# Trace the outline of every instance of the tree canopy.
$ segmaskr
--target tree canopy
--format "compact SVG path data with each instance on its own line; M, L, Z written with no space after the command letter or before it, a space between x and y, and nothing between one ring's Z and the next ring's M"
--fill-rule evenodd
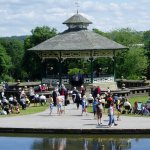
M30 52L26 50L48 39L56 35L57 34L57 30L54 28L52 28L45 26L42 27L37 27L31 31L32 35L27 37L24 42L25 52L25 54L23 60L23 67L27 74L28 74L28 78L30 78L32 80L40 79L43 71L41 64L41 61L39 57L33 52Z
M28 79L33 80L40 80L43 73L46 67L53 68L53 73L57 74L58 65L56 60L47 60L44 62L33 52L26 50L56 35L58 31L54 28L51 28L47 26L37 27L31 31L31 36L22 37L26 40L15 38L0 38L0 66L1 70L0 75L1 80L10 79L15 79L15 80L19 79L24 80ZM116 59L116 77L119 78L123 76L128 79L138 79L142 76L148 75L146 71L150 62L148 62L150 59L150 30L143 32L138 32L130 28L123 28L114 30L107 32L100 31L100 30L96 28L92 31L111 39L130 48L130 49L117 54ZM66 59L62 65L62 73L67 74L69 70L74 68L83 69L80 71L90 75L91 68L90 64L87 60L81 59ZM113 70L113 66L112 59L108 58L97 58L94 62L93 66L94 70L101 68L105 73L112 74ZM138 46L143 44L146 46Z
M0 69L1 67L0 75L1 79L6 77L4 76L9 74L9 70L11 67L11 59L7 54L5 49L0 43Z

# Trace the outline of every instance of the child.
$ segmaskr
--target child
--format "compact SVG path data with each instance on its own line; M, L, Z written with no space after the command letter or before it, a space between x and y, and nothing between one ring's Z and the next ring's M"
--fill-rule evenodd
M49 105L50 109L50 116L52 113L54 105L53 103L53 99L50 95L50 100L49 98L50 102L50 107Z
M87 108L88 104L87 106L86 96L84 95L82 99L82 111L81 115L83 115L83 112L85 112L87 116Z

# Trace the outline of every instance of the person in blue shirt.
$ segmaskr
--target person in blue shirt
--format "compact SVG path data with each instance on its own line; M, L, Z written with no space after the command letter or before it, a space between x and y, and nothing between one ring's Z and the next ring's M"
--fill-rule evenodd
M82 111L81 115L83 115L83 112L85 112L87 116L87 106L88 106L85 94L82 99Z
M98 101L95 97L93 101L93 107L94 119L96 119L96 107L98 103Z

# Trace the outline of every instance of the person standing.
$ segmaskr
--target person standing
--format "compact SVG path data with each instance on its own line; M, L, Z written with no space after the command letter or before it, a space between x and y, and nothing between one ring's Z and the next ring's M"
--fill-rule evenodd
M67 106L67 104L68 92L65 86L65 85L62 84L61 88L59 90L60 95L64 96L64 105Z
M54 104L53 103L53 99L51 95L49 99L50 105L49 104L50 110L50 116L52 113Z
M79 93L76 87L74 87L72 93L72 99L75 104L76 95Z
M108 126L111 127L114 125L116 126L118 124L115 123L114 116L114 103L111 103L108 109L108 111L109 121Z
M96 117L96 113L97 107L96 107L98 103L98 100L95 98L94 97L93 103L93 107L94 119L96 119L95 115Z
M87 105L88 107L87 102L85 94L82 99L82 110L81 117L85 111L86 115L87 115Z
M52 94L54 105L55 107L57 104L57 96L61 95L60 94L58 88L56 87L52 93Z
M82 84L81 86L81 90L80 88L81 96L82 97L85 95L86 89Z
M96 111L97 117L98 125L101 125L102 124L101 119L102 118L103 106L101 100L99 100L96 106Z

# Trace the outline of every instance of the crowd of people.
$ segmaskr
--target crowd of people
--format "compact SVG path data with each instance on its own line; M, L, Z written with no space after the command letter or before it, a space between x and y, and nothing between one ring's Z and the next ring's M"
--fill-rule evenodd
M91 88L91 92L87 97L86 94L86 88L82 85L79 91L76 87L73 88L72 95L73 102L76 103L77 108L78 110L81 103L82 109L81 116L84 112L87 116L87 107L92 104L94 117L95 119L97 118L98 125L101 125L102 123L102 115L105 110L106 106L108 108L109 124L107 124L111 127L113 125L118 125L115 123L114 114L114 104L115 104L113 96L111 93L110 89L108 88L106 93L103 94L101 91L101 90L100 86L94 86Z
M103 113L108 114L109 120L108 126L111 127L114 125L116 126L117 125L115 121L115 115L116 113L117 121L121 120L121 114L127 113L130 114L130 113L137 114L149 115L149 110L148 110L146 105L141 104L139 110L139 103L137 102L136 101L133 107L126 96L120 96L116 94L112 94L111 90L108 86L106 93L102 93L100 86L92 86L91 91L86 91L86 87L82 85L79 87L74 87L70 92L63 84L61 85L57 84L54 88L54 89L50 95L49 99L49 103L50 115L52 115L54 107L58 108L57 109L57 113L60 115L65 112L65 106L66 106L71 103L70 102L68 95L69 97L69 92L71 93L72 97L72 101L76 104L76 108L79 109L80 106L81 108L81 116L85 115L89 115L87 110L88 106L92 106L93 110L93 115L94 119L97 119L97 122L98 126L102 124L102 121ZM17 97L12 95L8 98L6 98L5 93L2 92L2 95L0 101L1 110L0 112L1 114L20 113L20 109L21 107L24 111L29 106L32 101L36 107L38 103L42 105L46 104L47 100L46 96L44 94L40 94L37 92L42 92L47 91L48 87L44 84L35 88L31 86L28 90L28 96L26 93L24 89L20 89L19 92L19 98L15 98Z
M107 113L109 118L109 127L111 127L114 125L116 126L115 120L114 118L115 114L118 121L121 120L121 114L126 114L124 113L131 114L136 114L149 115L149 111L147 108L146 104L141 103L136 101L133 107L126 96L120 96L117 94L112 94L111 89L108 87L106 92L104 93L101 92L101 90L100 86L93 86L91 89L91 94L90 92L87 96L86 88L82 85L78 91L76 87L73 88L72 95L73 102L76 103L77 109L79 109L80 104L82 107L82 111L81 115L83 115L84 111L87 116L87 107L91 105L93 108L94 119L95 118L97 118L98 124L99 125L103 124L102 123L102 116L103 112ZM107 109L107 112L104 111ZM140 107L139 105L140 103Z
M29 107L32 102L35 104L33 105L37 105L38 103L42 105L46 104L46 102L47 100L45 95L41 94L40 95L36 93L34 88L32 87L29 88L27 92L24 88L19 88L17 93L12 94L9 96L5 93L7 93L6 90L8 90L8 86L6 89L6 85L7 84L3 85L3 87L0 97L0 113L1 115L5 115L13 113L14 115L14 113L19 114L20 112L20 107L22 110L26 110L28 106ZM44 88L44 85L39 85L39 90L41 91L45 91L46 89L46 85Z

